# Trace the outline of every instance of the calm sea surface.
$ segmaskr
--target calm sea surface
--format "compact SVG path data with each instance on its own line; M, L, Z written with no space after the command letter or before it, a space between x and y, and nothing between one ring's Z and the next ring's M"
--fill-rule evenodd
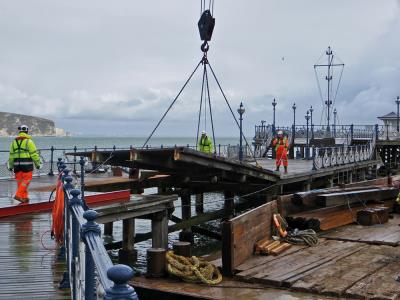
M118 148L128 148L131 146L142 146L146 139L135 137L92 137L33 137L38 149L48 149L52 146L59 149L67 148L71 149L75 146L79 148L92 148L96 146L100 148L110 148L114 146ZM220 249L220 242L195 234L194 237L195 241L193 251L194 255L202 255ZM178 146L195 145L195 138L155 138L148 142L149 146ZM205 207L205 212L223 208L223 196L218 193L208 193L204 195ZM143 272L146 264L145 257L146 249L151 247L151 240L135 244L135 246L138 251L138 257L137 270ZM4 165L8 156L8 147L13 138L0 138L0 163ZM105 242L118 241L122 240L122 221L114 223L114 234L112 237L104 236ZM137 220L136 221L136 233L145 233L151 231L151 222L148 220ZM216 140L216 144L227 145L227 144L236 145L239 141L234 138L220 138ZM212 230L219 231L219 221L211 221L201 226ZM170 245L178 239L178 232L169 234L169 241ZM181 217L180 201L179 200L174 204L178 207L175 208L174 215ZM192 198L192 215L195 215L194 199L194 195ZM144 192L149 194L157 192L154 189L148 189ZM117 254L116 252L111 254Z

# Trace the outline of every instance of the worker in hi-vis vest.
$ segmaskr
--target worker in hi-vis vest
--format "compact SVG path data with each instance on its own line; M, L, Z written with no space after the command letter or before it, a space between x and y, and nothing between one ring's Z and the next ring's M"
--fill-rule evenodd
M210 138L208 137L206 132L204 131L202 131L201 137L199 143L199 150L202 152L206 153L211 154L213 150L212 142Z
M23 203L29 202L28 187L32 179L33 171L34 167L41 169L40 157L35 145L30 135L28 135L29 128L25 125L20 125L22 126L18 127L19 133L17 137L13 141L10 146L10 150L8 164L8 168L10 171L14 171L18 187L15 195L14 199L19 201Z
M287 173L288 163L288 158L287 154L289 146L288 139L284 136L282 131L281 130L277 132L277 137L274 138L272 142L272 146L275 147L276 155L276 171L279 171L280 165L283 164L284 168L284 172Z

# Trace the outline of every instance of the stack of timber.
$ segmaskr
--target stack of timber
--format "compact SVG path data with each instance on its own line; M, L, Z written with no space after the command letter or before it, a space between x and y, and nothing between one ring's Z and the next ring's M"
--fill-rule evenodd
M308 205L313 207L321 205L325 207L292 214L286 218L290 227L302 229L312 229L318 231L323 231L356 222L358 212L370 208L385 207L392 210L395 199L398 193L397 189L389 187L381 187L379 188L366 189L355 191L345 191L330 193L325 193L317 195L310 193L306 196L303 193L303 198ZM311 201L315 201L313 205Z
M278 255L291 247L292 245L288 243L279 241L280 240L272 240L268 237L259 241L255 244L255 254L272 255Z

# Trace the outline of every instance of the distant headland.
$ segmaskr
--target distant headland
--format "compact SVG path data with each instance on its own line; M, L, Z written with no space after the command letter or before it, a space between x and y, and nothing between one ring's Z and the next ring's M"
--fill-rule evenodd
M27 125L30 129L30 133L35 136L60 136L58 137L66 136L70 136L70 133L65 131L64 129L58 128L55 127L55 122L49 119L20 114L11 113L5 112L0 112L0 137L5 137L12 136L16 135L18 126L23 125Z

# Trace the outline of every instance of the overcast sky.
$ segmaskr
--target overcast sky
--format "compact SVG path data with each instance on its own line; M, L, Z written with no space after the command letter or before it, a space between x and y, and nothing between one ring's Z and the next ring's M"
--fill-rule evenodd
M147 136L201 58L200 41L197 26L200 10L200 0L159 0L141 1L71 0L65 1L43 0L0 0L0 111L28 114L54 119L58 126L76 133L114 135ZM358 0L314 1L257 0L245 1L215 0L216 25L208 57L235 111L242 100L246 109L244 120L247 136L252 135L254 125L262 120L272 121L272 98L277 98L277 124L292 125L292 103L296 101L298 122L304 123L304 114L311 104L315 109L315 123L319 123L323 107L319 93L313 66L329 44L345 65L341 86L335 102L340 123L377 123L376 117L396 110L395 99L400 92L399 82L400 78L400 1ZM156 134L160 136L193 136L196 132L202 73L198 72ZM211 94L216 134L220 136L236 136L237 132L234 122L214 82L210 82ZM326 82L321 72L320 77L324 94ZM334 81L339 78L335 72Z

